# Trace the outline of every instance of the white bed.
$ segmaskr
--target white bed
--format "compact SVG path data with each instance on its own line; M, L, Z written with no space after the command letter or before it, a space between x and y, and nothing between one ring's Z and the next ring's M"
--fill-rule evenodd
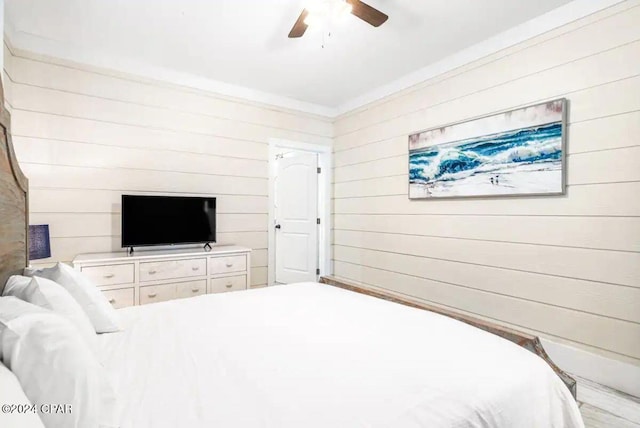
M296 427L397 427L583 427L578 408L566 386L541 358L511 342L447 317L322 284L302 283L263 289L214 295L123 309L119 311L125 328L123 332L99 335L104 364L110 371L121 402L120 417L123 428L166 427Z

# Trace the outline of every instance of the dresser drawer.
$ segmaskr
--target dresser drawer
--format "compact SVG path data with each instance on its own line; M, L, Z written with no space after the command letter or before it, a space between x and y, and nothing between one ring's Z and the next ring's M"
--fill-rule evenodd
M220 278L211 278L210 283L209 293L217 293L222 292L243 290L247 288L246 285L246 275L241 275L237 276L233 276Z
M119 284L129 284L134 282L134 263L128 264L107 265L99 266L82 267L81 272L93 281L97 286L101 286Z
M144 286L140 286L140 291L139 304L141 305L160 302L175 299L176 297L176 284L162 284L164 285Z
M136 305L135 304L134 293L134 288L132 287L130 288L117 289L109 290L103 290L102 292L112 306L117 309Z
M207 273L205 257L197 259L192 259L168 261L150 262L144 262L140 263L140 281L143 282L158 280L181 278L190 277L205 276Z
M240 256L217 257L210 257L210 273L211 275L227 273L234 272L243 272L247 270L246 255L238 255Z
M200 280L198 281L192 281L180 283L176 284L176 290L177 298L186 298L206 294L207 288L207 280Z

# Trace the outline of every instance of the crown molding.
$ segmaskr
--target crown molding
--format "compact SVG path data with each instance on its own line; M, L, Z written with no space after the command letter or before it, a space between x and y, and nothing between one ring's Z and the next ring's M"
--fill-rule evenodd
M437 76L537 36L622 2L625 0L575 0L562 6L507 30L492 37L469 47L428 66L413 72L344 103L337 108L338 116L346 114L364 106L426 81Z
M6 16L4 29L7 46L26 55L31 53L131 75L204 91L224 96L334 119L399 92L410 88L442 74L592 14L620 3L625 0L575 0L562 6L462 50L426 67L415 71L352 99L336 107L326 106L303 101L238 85L231 84L188 73L151 65L133 59L94 53L90 54L76 46L25 32L16 30Z
M153 80L204 91L224 96L306 113L333 119L336 115L336 109L242 86L215 80L189 73L182 72L163 67L156 66L128 58L96 53L88 53L77 46L17 30L14 26L5 19L5 41L10 50L20 55L29 56L38 55L110 71Z

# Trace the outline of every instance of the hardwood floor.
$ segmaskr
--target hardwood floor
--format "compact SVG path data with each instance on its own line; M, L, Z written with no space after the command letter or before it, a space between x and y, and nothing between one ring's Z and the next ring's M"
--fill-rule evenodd
M609 388L588 380L577 377L578 385L578 400L585 425L586 428L640 428L640 399Z

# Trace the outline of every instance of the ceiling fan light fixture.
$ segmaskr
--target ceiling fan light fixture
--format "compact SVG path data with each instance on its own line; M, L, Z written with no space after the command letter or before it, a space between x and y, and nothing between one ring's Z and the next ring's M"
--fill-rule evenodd
M389 16L370 6L361 0L305 0L308 1L289 33L288 38L298 38L304 35L309 26L320 27L329 32L331 28L336 22L340 21L346 16L350 14L364 21L374 27L378 27L387 21Z
M313 28L314 27L324 26L325 22L325 21L324 17L316 14L309 13L305 19L304 18L304 23L308 26Z
M351 13L352 9L352 5L343 0L338 0L334 5L334 17L337 19L341 18Z
M352 6L344 0L313 0L309 2L305 8L308 13L303 22L310 27L318 26L327 27L332 23L349 14L352 10Z

